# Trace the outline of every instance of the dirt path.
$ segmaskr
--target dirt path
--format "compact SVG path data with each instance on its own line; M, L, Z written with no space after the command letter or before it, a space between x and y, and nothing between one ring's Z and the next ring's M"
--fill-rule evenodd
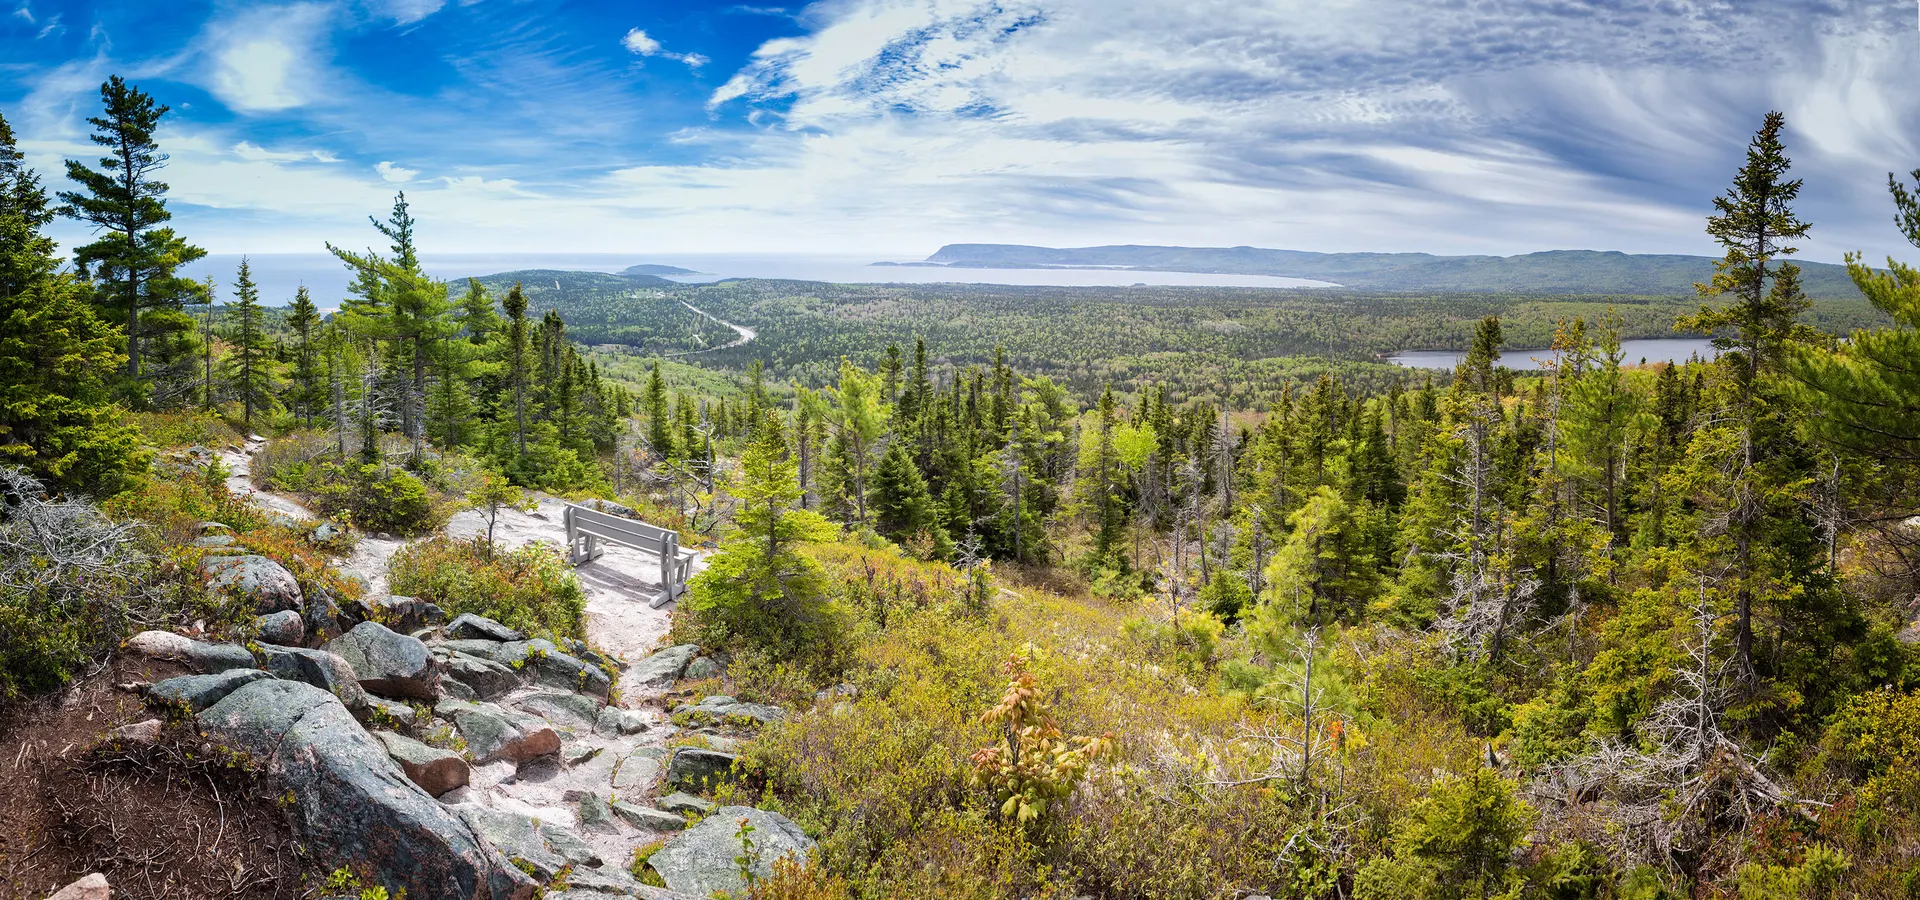
M256 489L251 482L251 457L268 443L265 438L254 435L247 438L242 450L222 450L220 457L229 474L226 483L230 492L272 512L287 516L297 521L315 521L317 516L292 497Z
M736 340L724 345L698 350L667 354L666 357L681 357L718 351L744 345L757 338L757 329L725 321L682 300L681 304L690 310L715 322L734 330L739 336Z

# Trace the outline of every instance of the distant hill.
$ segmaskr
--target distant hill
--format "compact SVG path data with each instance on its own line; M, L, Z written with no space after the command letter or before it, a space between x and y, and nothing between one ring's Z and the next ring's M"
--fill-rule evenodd
M1422 253L1321 253L1248 247L1202 248L1132 245L1066 248L992 244L949 244L928 258L926 264L975 268L1113 267L1145 270L1285 276L1333 282L1353 289L1392 291L1450 291L1567 294L1621 294L1663 296L1692 296L1695 283L1711 279L1714 261L1709 257L1662 254L1628 254L1616 251L1558 250L1511 256L1439 256ZM1801 262L1803 285L1810 297L1858 299L1859 295L1842 265Z
M503 291L518 282L523 284L523 290L530 294L546 290L566 291L619 290L637 287L674 285L678 283L649 274L608 273L564 270L532 269L473 276L491 288ZM464 284L457 280L451 287L457 292L464 291Z
M643 275L650 276L693 275L704 274L697 271L668 265L650 264L639 264L626 269L622 272L629 276Z

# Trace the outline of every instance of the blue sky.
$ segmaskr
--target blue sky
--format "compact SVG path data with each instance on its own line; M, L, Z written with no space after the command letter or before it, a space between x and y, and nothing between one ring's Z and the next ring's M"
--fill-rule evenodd
M174 108L161 134L179 229L215 252L292 252L373 242L364 220L406 189L430 251L832 252L919 257L948 242L1242 244L1300 249L1507 253L1562 248L1711 253L1700 223L1767 108L1786 111L1814 259L1835 260L1846 250L1920 257L1893 232L1884 176L1920 167L1920 16L1914 0L826 0L816 3L555 3L506 0L306 0L302 2L71 2L0 0L0 106L52 187L64 186L59 159L95 155L84 139L102 79L118 72Z

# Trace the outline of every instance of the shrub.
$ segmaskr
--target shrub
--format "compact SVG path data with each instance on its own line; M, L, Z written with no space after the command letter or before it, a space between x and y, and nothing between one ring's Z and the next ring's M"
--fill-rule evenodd
M383 531L404 534L417 534L433 530L443 524L444 516L421 481L406 471L386 465L363 465L343 467L330 463L320 475L324 480L315 493L315 499L323 513L366 531Z
M451 615L471 613L491 618L516 629L558 638L581 638L583 631L581 619L585 606L585 595L572 571L556 549L540 543L489 554L484 540L460 540L442 535L404 547L391 559L389 584L395 593L434 602Z
M13 700L55 689L70 680L89 660L117 642L150 596L151 561L136 543L137 526L111 521L89 502L48 500L41 498L42 485L22 469L0 468L0 701Z
M1428 797L1415 804L1395 832L1395 856L1371 861L1361 869L1355 883L1355 900L1446 900L1516 895L1521 878L1512 865L1514 852L1531 827L1535 811L1514 796L1513 786L1495 771L1482 769L1469 775L1444 779L1434 784Z

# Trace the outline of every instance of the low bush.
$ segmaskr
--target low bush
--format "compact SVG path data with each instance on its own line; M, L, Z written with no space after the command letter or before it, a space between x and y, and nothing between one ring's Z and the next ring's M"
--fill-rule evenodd
M404 547L390 560L390 585L394 593L435 602L451 616L468 613L486 616L516 629L554 638L580 638L583 634L584 591L557 549L541 544L490 552L484 540L461 540L442 535Z

